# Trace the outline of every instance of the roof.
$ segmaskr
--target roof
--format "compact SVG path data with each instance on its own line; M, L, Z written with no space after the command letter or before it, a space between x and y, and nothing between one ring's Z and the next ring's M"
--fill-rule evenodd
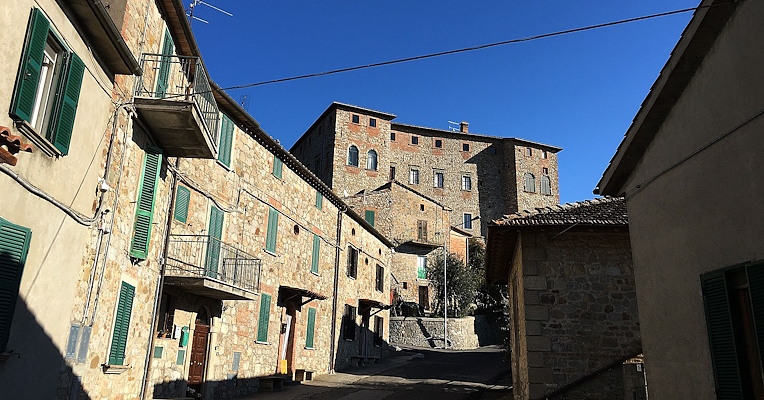
M395 122L391 122L391 128L403 131L415 129L420 130L435 132L439 134L445 134L453 136L468 138L474 137L500 141L511 141L543 148L554 153L561 151L562 148L542 143L514 137L504 137L489 135L467 132L454 131L435 128Z
M451 209L438 201L396 180L392 180L373 190L369 191L365 190L365 189L353 195L348 196L344 196L343 199L363 197L390 192L393 184L405 189L424 199L429 201L447 211L451 211Z
M623 186L653 140L656 134L698 69L732 14L737 8L740 2L731 2L727 0L703 0L693 17L683 32L669 59L662 69L637 113L598 184L594 190L595 194L616 196L624 194Z
M373 115L386 120L391 120L397 117L397 116L393 114L345 103L334 101L329 105L306 131L298 139L291 147L290 151L295 149L303 140L311 130L325 118L327 114L339 108L358 112Z
M584 201L534 209L534 211L524 211L506 215L502 219L491 221L494 226L556 226L565 225L610 226L628 226L628 219L625 200L621 198L600 198Z

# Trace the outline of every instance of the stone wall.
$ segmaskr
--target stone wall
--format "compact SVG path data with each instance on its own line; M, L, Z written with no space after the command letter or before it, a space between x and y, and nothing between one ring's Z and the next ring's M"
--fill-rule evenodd
M508 212L515 212L525 210L531 211L536 208L552 206L559 203L559 184L557 152L549 151L544 147L524 142L506 141L506 148L509 162L505 171L510 180L517 182L515 189L515 196L509 197L507 208ZM533 174L535 183L533 191L526 190L524 186L524 178L526 173ZM549 177L551 194L547 195L541 193L541 181L544 176ZM542 157L546 150L546 158ZM531 154L527 155L530 148ZM508 156L511 151L512 156Z
M420 347L434 347L443 345L443 318L407 317L391 317L390 324L390 343ZM499 336L500 328L497 324L489 322L485 315L479 315L460 318L447 318L448 339L454 349L475 349L482 345L497 344L492 342Z

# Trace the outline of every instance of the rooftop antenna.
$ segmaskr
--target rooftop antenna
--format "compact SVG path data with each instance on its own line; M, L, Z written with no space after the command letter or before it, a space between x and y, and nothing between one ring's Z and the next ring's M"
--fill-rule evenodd
M189 24L191 24L194 19L198 20L206 24L210 23L203 19L194 16L194 11L196 6L201 4L209 7L217 11L225 14L229 16L233 17L233 14L222 9L205 2L201 0L193 0L188 7L190 7L189 12L187 15L189 18Z
M247 111L248 111L249 101L249 95L248 95L244 94L246 95L241 95L240 98L239 103L244 110Z
M456 122L448 120L449 127L448 129L454 132L458 132L461 130L461 126L459 122Z

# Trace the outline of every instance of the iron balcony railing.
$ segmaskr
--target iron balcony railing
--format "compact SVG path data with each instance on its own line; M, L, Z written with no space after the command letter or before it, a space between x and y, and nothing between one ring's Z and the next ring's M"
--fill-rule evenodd
M424 233L420 234L416 229L414 232L408 231L398 235L394 240L399 244L408 243L414 243L433 246L443 246L444 242L444 237L442 232L437 232L428 234Z
M135 96L181 101L192 101L200 114L211 143L217 147L217 130L219 119L219 109L210 86L206 73L199 57L156 54L144 54L141 59L141 67L144 72L137 79Z
M259 292L261 260L256 258L237 248L225 243L214 237L205 235L170 235L166 272L167 276L191 276L206 277L252 292Z

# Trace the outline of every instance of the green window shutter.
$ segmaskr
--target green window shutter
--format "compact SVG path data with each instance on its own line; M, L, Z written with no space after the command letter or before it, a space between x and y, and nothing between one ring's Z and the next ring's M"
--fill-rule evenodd
M12 320L20 283L29 248L31 237L31 231L27 228L13 224L0 217L0 353L5 352L9 337Z
M171 63L171 56L174 52L174 44L170 33L168 29L166 29L164 37L164 42L161 54L166 55L161 58L157 80L156 96L159 98L164 98L167 93Z
M62 89L62 93L58 94L58 103L57 112L50 117L56 120L50 126L51 134L47 135L52 141L55 147L65 155L68 154L73 128L85 67L81 59L74 53L69 53L67 72Z
M277 177L278 179L282 179L283 162L277 157L274 154L273 167L273 175Z
M375 225L375 211L371 210L366 210L365 213L365 220L370 224L373 226Z
M759 351L762 352L764 348L764 263L757 263L759 264L747 266L746 270L749 287L749 293L751 301L754 323Z
M213 205L211 206L208 236L208 242L206 260L206 276L218 279L218 269L220 258L222 232L224 217L224 213Z
M275 254L276 250L277 239L278 221L279 213L272 206L269 210L269 215L268 220L266 240L266 250Z
M125 352L128 335L131 316L132 306L135 291L135 287L125 282L122 282L115 319L115 324L112 336L112 341L109 358L109 365L124 365Z
M258 326L257 341L260 342L266 343L268 339L268 327L269 321L271 300L271 296L267 294L261 294L260 307L259 317L258 322Z
M319 269L320 245L320 239L318 235L314 234L313 241L312 255L311 264L311 272L318 274Z
M232 150L232 145L234 129L234 123L223 113L222 118L220 137L220 141L218 151L218 160L229 168L230 166Z
M704 303L706 314L712 362L715 379L717 396L721 399L743 399L742 389L738 365L733 328L725 276L723 272L715 272L701 276Z
M136 213L134 232L130 253L131 257L139 259L145 259L148 254L153 215L153 211L156 188L159 176L162 154L160 149L147 144L146 151L141 179L140 189Z
M309 308L308 311L307 332L306 333L306 343L305 348L314 348L314 332L315 328L316 308Z
M316 195L316 206L318 209L322 209L323 197L323 195L319 192L317 190Z
M176 197L175 207L174 218L180 222L185 223L187 222L187 217L189 209L190 195L190 190L183 186L178 186Z
M34 8L30 17L26 36L21 64L18 73L16 84L16 90L14 94L11 109L13 114L27 122L31 122L31 116L33 111L39 77L42 65L44 51L49 31L49 22L38 8Z

